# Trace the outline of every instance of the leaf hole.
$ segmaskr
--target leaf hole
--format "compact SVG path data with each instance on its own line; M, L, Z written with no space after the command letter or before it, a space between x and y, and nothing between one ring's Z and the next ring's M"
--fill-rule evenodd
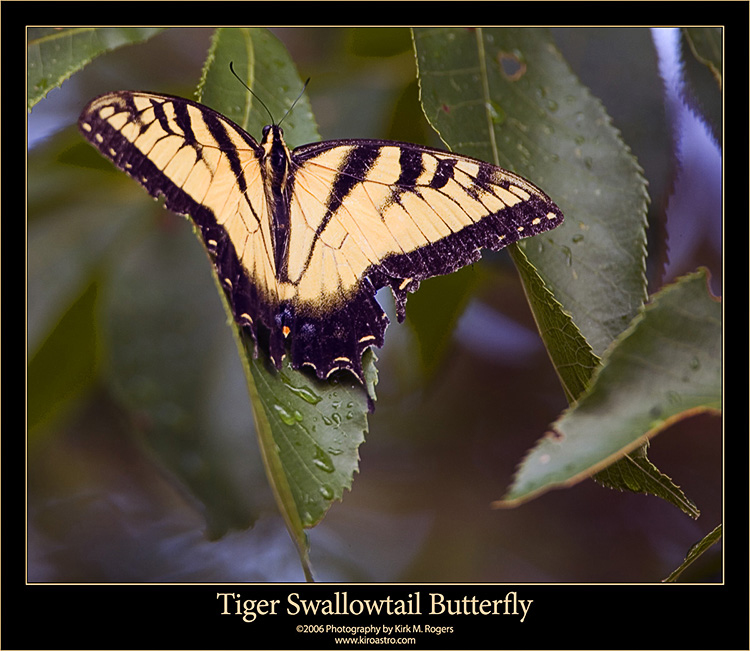
M517 53L500 52L498 55L498 60L503 76L510 81L518 81L526 73L526 64Z

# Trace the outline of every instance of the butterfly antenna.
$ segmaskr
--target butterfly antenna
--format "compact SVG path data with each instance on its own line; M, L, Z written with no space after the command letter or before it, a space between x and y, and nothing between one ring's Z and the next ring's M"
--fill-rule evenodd
M237 73L234 68L232 60L229 64L230 69L233 74L237 79L246 89L260 104L264 108L268 114L272 124L276 124L275 123L273 116L268 108L262 100L242 79Z
M232 73L248 91L260 104L266 111L271 119L271 123L280 126L281 122L287 117L304 93L310 81L309 77L304 84L303 89L279 122L275 123L273 116L268 108L262 100L242 79L236 72L232 61L230 61L229 66Z
M279 126L292 110L296 104L301 98L305 92L310 80L309 76L303 86L303 88L300 93L294 101L290 107L279 122L278 125Z

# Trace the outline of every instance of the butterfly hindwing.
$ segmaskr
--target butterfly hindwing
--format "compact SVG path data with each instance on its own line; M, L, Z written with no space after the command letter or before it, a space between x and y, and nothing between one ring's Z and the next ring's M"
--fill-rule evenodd
M390 287L396 299L399 320L403 319L407 293L416 290L423 279L452 272L481 258L481 249L498 250L519 239L554 228L564 221L561 211L542 191L515 174L478 160L412 144L373 140L337 140L302 146L290 153L277 126L266 127L261 144L217 111L185 99L158 94L120 91L96 98L84 109L78 124L84 136L119 167L141 183L153 196L164 195L168 209L190 216L198 227L232 305L235 319L261 341L278 367L289 346L293 367L311 366L321 378L338 369L348 369L362 379L361 355L368 346L382 346L388 319L374 297L380 287Z

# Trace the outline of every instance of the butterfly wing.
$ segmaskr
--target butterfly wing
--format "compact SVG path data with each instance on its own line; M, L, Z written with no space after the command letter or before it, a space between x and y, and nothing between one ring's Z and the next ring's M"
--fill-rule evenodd
M120 91L101 96L91 101L80 115L79 128L84 136L119 167L143 185L153 197L164 196L166 207L177 213L189 215L200 229L202 237L230 299L236 320L244 326L249 326L254 337L261 324L273 329L279 302L273 247L272 223L269 217L261 162L263 151L256 141L242 129L212 109L182 98L151 93ZM279 364L284 352L283 337L271 338L273 360Z
M499 250L511 243L558 226L564 221L561 211L541 190L517 175L481 161L415 145L385 141L327 141L294 150L294 184L290 206L289 279L297 288L292 349L294 358L307 360L322 377L337 368L348 368L361 377L361 353L370 345L382 346L388 319L374 298L380 287L389 286L396 297L399 320L403 320L407 292L416 290L423 279L452 272L481 258L481 249Z

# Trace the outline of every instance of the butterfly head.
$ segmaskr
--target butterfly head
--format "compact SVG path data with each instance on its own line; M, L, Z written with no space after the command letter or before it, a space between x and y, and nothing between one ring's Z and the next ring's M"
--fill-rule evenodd
M278 125L268 125L263 128L263 137L261 142L261 146L264 152L263 159L263 164L265 168L267 178L279 180L280 184L278 187L283 187L288 172L290 157L289 151L284 140L283 131Z

